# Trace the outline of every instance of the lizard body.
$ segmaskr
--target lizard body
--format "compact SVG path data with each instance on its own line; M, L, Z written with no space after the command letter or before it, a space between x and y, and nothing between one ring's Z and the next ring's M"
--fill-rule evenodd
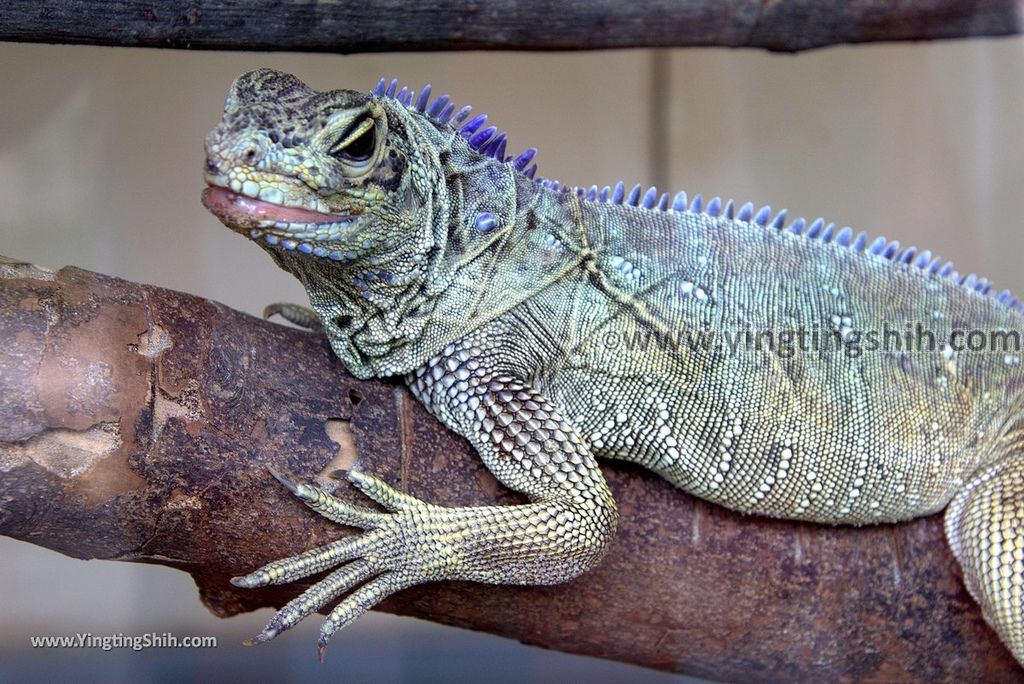
M266 640L347 591L321 631L321 650L331 634L392 592L427 580L460 579L499 583L550 584L568 580L598 563L618 521L615 506L594 457L637 461L692 494L740 511L833 524L891 523L946 508L947 533L972 595L1019 661L1024 658L1024 388L1019 339L1024 307L1012 296L971 275L962 277L933 255L828 225L732 204L626 188L576 189L535 177L534 150L507 157L505 135L424 88L419 97L384 81L369 95L347 91L315 92L290 75L259 69L235 80L223 120L207 139L207 205L226 225L256 241L305 285L315 317L293 311L291 317L320 324L345 366L357 376L403 376L416 396L443 423L469 440L500 481L531 499L523 506L444 508L399 493L369 475L350 473L351 481L391 511L384 514L343 503L315 487L280 479L308 504L337 522L364 527L367 533L277 562L235 581L242 587L285 582L332 567L341 567L280 611L257 640ZM1008 348L971 350L950 343L975 330ZM900 335L901 348L865 349L871 331ZM778 344L782 335L816 340L805 350Z

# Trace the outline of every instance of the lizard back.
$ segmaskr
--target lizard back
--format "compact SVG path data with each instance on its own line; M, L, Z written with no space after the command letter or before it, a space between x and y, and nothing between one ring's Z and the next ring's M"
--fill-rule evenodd
M766 211L722 209L720 202L644 206L637 190L618 204L614 190L604 202L536 184L541 195L533 210L562 216L578 212L595 268L576 267L493 324L498 328L512 325L537 347L536 384L569 410L570 417L598 455L642 463L687 491L736 509L781 517L854 524L905 519L940 509L986 458L1016 415L1006 408L1020 403L1020 312L1010 295L991 296L989 284L961 277L926 252L904 250L816 223L772 221ZM581 241L572 222L531 218L518 240L533 241L538 264L574 258ZM980 336L985 344L979 351L965 348Z

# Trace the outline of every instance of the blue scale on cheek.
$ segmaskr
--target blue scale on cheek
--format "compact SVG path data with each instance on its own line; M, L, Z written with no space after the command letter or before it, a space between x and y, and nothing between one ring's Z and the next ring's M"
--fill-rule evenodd
M324 248L319 246L314 248L312 253L316 256L323 257L327 255L327 250Z
M275 235L269 234L265 236L265 240L268 244L273 245L277 245L280 239Z
M300 243L298 246L298 250L303 253L308 254L313 253L313 248L311 244L305 243Z
M489 232L495 228L498 224L496 218L490 213L485 212L477 215L475 222L475 229L480 232L485 233Z

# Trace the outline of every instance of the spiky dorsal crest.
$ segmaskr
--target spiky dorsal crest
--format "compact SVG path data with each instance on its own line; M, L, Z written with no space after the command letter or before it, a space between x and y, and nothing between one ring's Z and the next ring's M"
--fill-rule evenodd
M389 81L381 78L372 95L393 99L410 109L420 112L438 124L447 126L464 138L471 149L504 163L511 163L515 169L538 185L552 190L575 194L584 200L635 207L655 211L691 212L759 225L767 229L791 233L824 243L831 243L874 257L909 265L936 276L950 279L981 294L995 297L997 301L1015 311L1024 312L1024 303L1005 289L997 294L991 282L974 274L962 275L956 271L952 263L912 246L901 249L898 241L887 241L883 236L871 240L865 231L855 234L849 226L836 230L834 224L819 218L809 223L803 218L798 218L787 224L788 211L782 210L773 215L770 207L766 206L755 212L753 203L747 202L737 209L732 199L724 203L716 196L705 204L700 193L689 199L685 192L659 194L654 186L646 190L637 183L627 194L624 182L602 188L563 185L536 175L538 166L533 162L537 148L528 148L516 156L506 156L507 134L492 126L486 126L488 116L483 114L470 118L471 106L465 106L458 110L446 93L430 103L431 85L427 84L417 93L393 79Z

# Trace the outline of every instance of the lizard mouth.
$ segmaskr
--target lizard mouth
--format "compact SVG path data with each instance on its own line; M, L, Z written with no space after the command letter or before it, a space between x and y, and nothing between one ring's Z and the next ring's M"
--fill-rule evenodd
M320 201L306 202L307 206L290 206L235 192L218 184L210 183L202 193L202 203L228 227L255 240L262 240L268 244L309 254L343 260L346 254L330 250L328 245L342 242L344 237L349 234L358 216L349 214L339 214L317 210L325 207Z

